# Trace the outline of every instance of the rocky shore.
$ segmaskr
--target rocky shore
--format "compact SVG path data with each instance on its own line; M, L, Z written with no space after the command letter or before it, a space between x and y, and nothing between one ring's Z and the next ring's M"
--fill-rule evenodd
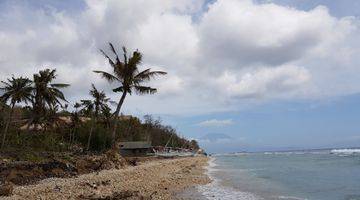
M33 185L18 186L14 187L12 196L8 197L3 197L3 199L95 199L176 199L175 194L184 189L195 185L208 183L210 180L204 173L204 168L207 164L208 157L189 157L187 158L181 158L165 160L154 160L142 162L137 166L127 166L121 169L113 169L90 173L71 178L51 178L45 179Z

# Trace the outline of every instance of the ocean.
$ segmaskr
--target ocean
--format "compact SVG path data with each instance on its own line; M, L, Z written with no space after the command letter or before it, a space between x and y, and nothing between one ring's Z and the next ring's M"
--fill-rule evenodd
M314 150L304 151L282 152L244 153L216 155L212 156L207 172L213 181L212 183L197 188L203 199L219 200L217 199L256 200L360 200L360 149L340 149L338 150Z

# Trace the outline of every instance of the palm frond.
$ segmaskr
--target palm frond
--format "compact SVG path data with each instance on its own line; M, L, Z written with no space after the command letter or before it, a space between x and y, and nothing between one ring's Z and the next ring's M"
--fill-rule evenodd
M127 55L127 51L124 45L122 48L123 52L124 60L125 65L129 64L128 63Z
M107 72L95 70L92 72L101 74L101 76L111 83L112 82L116 80L119 81L119 79L113 75Z
M145 86L134 86L135 90L136 93L141 95L148 94L153 94L157 92L157 89L155 88L153 88Z
M131 77L134 77L138 72L138 66L141 64L142 60L142 56L140 52L134 51L132 56L129 59L127 67L127 75Z
M7 82L2 81L2 82L5 86L1 88L0 89L4 92L1 97L1 101L6 102L10 99L12 104L17 103L23 102L26 104L32 97L32 85L31 87L32 82L30 79L22 77L16 78L14 76L8 79L7 78Z
M157 77L155 76L166 75L167 73L163 71L151 71L150 67L149 69L147 69L141 72L136 75L135 75L134 79L134 83L140 83L146 81L150 81L151 79Z
M55 84L49 84L53 87L60 88L65 88L70 86L70 84L57 83Z
M130 67L136 66L140 64L141 64L142 60L142 54L140 52L134 51L132 57L130 58L128 63Z
M119 63L121 63L118 55L112 43L109 43L110 48L116 57L116 61L117 65Z
M114 106L117 106L119 104L115 101L109 101L110 104Z
M125 79L126 75L126 68L124 64L125 63L119 62L121 63L117 63L116 67L113 68L114 75L115 75L120 79Z
M119 86L121 87L115 88L114 87L113 92L123 92L124 91L124 87L123 86Z
M100 51L104 56L105 57L108 59L109 64L113 67L115 67L116 66L114 62L113 60L112 62L112 60L101 48Z
M56 98L54 99L60 99L66 102L68 102L65 98L64 94L63 93L63 92L56 88L52 88L54 97Z

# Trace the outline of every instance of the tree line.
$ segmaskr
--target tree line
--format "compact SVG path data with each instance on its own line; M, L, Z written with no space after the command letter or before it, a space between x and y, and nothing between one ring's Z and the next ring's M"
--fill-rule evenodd
M117 148L117 141L151 140L154 146L164 145L171 138L174 147L191 148L199 148L196 141L189 141L177 134L176 130L169 126L162 125L160 120L155 120L150 116L146 116L143 122L134 117L120 115L122 106L127 96L135 93L140 95L157 93L157 89L145 84L151 80L167 73L162 71L153 71L149 68L142 71L138 68L142 61L142 54L137 50L128 56L126 48L122 47L123 53L120 57L113 45L108 43L113 56L108 55L105 51L100 50L111 66L112 72L97 70L93 71L112 84L117 86L111 91L120 94L117 103L113 102L106 96L105 92L98 90L93 83L89 92L90 98L81 100L73 104L74 109L71 113L67 110L69 103L62 92L64 88L70 87L69 83L55 83L57 76L56 69L44 69L33 75L32 79L25 77L12 77L2 82L0 104L0 120L2 129L1 150L6 145L10 147L28 147L52 150L64 149L78 145L88 150L103 150L109 148ZM110 103L116 104L115 113L111 110Z

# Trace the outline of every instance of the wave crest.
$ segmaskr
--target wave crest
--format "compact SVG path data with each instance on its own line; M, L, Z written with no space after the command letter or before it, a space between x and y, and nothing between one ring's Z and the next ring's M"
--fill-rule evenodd
M332 154L360 154L360 149L334 149L330 151Z

